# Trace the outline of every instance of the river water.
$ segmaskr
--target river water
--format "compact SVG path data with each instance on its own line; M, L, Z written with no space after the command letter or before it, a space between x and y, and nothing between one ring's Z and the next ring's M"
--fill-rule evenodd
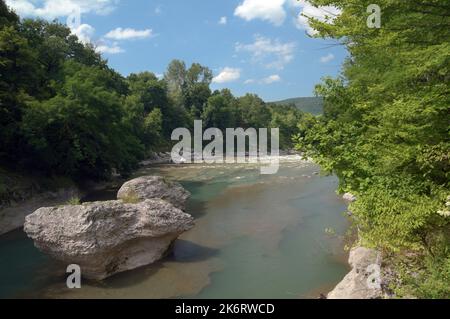
M193 194L186 210L196 218L196 226L190 231L182 235L176 243L172 254L156 264L117 275L101 283L83 282L81 289L70 290L65 287L64 267L40 253L21 230L0 237L0 298L22 297L33 298L250 298L315 298L328 291L341 280L348 270L344 248L344 236L349 226L345 216L346 205L335 192L337 185L337 178L319 176L319 167L294 156L282 157L280 171L275 175L261 175L258 167L251 164L215 165L168 165L141 169L136 175L158 174L180 182ZM116 189L90 194L89 200L113 199Z

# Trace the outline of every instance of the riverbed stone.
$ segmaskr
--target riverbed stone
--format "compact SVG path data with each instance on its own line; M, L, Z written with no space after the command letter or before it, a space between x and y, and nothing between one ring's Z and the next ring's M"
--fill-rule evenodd
M351 203L356 201L357 199L357 197L351 193L346 193L343 195L343 199L346 201L351 202Z
M24 230L33 241L38 249L54 258L67 264L78 264L81 268L81 273L84 278L95 280L102 280L115 274L153 263L165 256L175 239L182 233L192 228L194 224L192 216L184 212L165 200L159 199L152 199L133 204L127 204L120 200L114 201L86 203L81 205L41 208L26 218Z
M375 250L362 247L357 247L351 250L349 258L349 264L351 265L352 269L338 285L327 296L328 299L378 299L383 297L383 293L381 287L374 284L371 279L375 279L379 280L381 286L381 278L376 276L377 270L381 270L381 262L380 253Z
M178 208L184 210L187 201L191 195L191 194L178 183L167 180L160 176L143 176L127 182L122 186L118 192L117 198L125 201L126 202L137 202L149 199L158 198L166 200Z

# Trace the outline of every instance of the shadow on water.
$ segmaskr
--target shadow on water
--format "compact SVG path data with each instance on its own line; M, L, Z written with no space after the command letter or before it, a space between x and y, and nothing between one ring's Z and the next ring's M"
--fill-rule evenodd
M192 242L184 240L177 240L174 244L172 251L162 260L158 262L148 266L141 267L137 269L117 274L102 282L86 281L87 284L93 287L113 290L116 289L127 288L132 287L146 280L150 277L156 274L165 267L164 263L170 262L174 262L182 264L185 263L194 263L207 260L216 256L217 256L219 251L215 249L198 245Z
M202 246L187 240L178 239L175 243L172 252L167 256L167 260L177 262L183 263L196 262L202 261L218 256L219 250L213 248Z

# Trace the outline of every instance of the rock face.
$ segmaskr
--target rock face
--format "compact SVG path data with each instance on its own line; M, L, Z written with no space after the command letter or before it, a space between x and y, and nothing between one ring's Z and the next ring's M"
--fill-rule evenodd
M180 209L184 210L186 202L191 194L179 184L174 182L170 182L159 176L146 176L137 178L126 183L122 186L118 193L117 198L126 201L124 202L135 201L141 201L146 199L159 198L167 201Z
M372 277L376 279L376 268L380 266L381 262L378 251L361 247L357 247L350 252L349 262L352 267L352 269L341 282L337 285L333 291L328 294L328 299L377 299L383 297L382 289L371 281Z
M193 227L193 218L166 201L159 199L150 199L134 204L127 204L121 201L96 202L73 206L65 206L39 209L34 213L26 218L25 231L34 241L37 248L56 259L68 264L78 264L81 268L82 276L88 279L101 280L120 272L133 269L150 264L164 257L174 240L182 233Z
M357 199L358 198L354 195L350 193L346 193L343 195L343 199L349 202L355 202Z
M61 189L55 192L47 192L31 196L27 199L19 202L14 202L7 206L0 208L0 235L4 234L19 228L23 227L26 216L32 214L37 209L44 206L60 205L66 203L71 199L81 196L80 191L74 187L70 187L63 189Z

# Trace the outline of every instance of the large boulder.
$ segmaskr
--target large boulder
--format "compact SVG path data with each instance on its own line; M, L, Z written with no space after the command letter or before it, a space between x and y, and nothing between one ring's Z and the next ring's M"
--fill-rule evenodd
M166 201L159 199L152 199L133 204L128 204L121 201L114 201L87 203L82 205L47 208L42 208L26 218L24 229L28 236L34 240L35 246L43 252L67 264L78 264L81 268L82 276L88 279L101 280L120 272L133 269L150 264L164 257L174 240L182 233L193 227L193 218Z
M185 209L185 205L191 194L178 183L165 180L163 177L157 176L143 176L127 182L122 186L118 192L117 198L127 202L138 202L147 199L158 198L163 199L171 203L176 207L183 210Z
M381 262L380 253L375 250L362 247L356 247L350 251L349 264L351 265L352 269L327 297L329 299L378 299L383 297L383 293L381 287L381 277L377 277L377 271L381 271Z

